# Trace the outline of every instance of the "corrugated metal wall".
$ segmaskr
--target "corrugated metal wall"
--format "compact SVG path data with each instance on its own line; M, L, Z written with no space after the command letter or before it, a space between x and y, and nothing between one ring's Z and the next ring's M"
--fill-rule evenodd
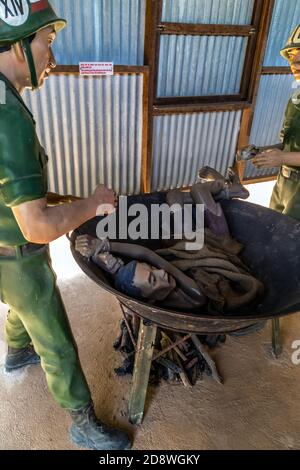
M292 75L262 75L260 85L256 106L250 138L251 143L260 146L270 145L279 142L279 135L284 116L285 107L294 90L295 81ZM300 0L276 0L271 25L264 62L264 66L288 66L288 62L281 57L280 53L280 49L284 47L288 37L294 27L300 23ZM270 176L277 173L276 169L271 169L258 170L249 162L246 169L245 177L250 178L254 178L258 176Z
M284 46L290 33L300 22L300 4L299 0L276 0L272 20L266 53L264 63L265 66L287 66L287 62L281 56L279 52Z
M256 145L261 146L274 144L280 142L279 136L283 122L285 109L293 89L294 79L292 75L263 75L261 79L257 102L256 113L256 118L253 123L250 138L250 143L255 142Z
M292 75L263 75L261 79L255 114L250 137L250 142L258 146L265 146L275 144L281 142L279 137L283 121L286 106L293 90L292 86L295 82ZM248 178L253 178L257 176L266 176L276 174L277 170L272 170L268 169L258 170L249 162L247 165L245 175Z
M91 77L87 78L72 76L53 76L40 92L33 93L27 92L25 98L36 118L41 141L50 156L49 165L50 190L65 194L69 193L79 196L88 196L99 182L107 184L119 193L140 193L141 180L142 122L143 75L135 74L100 78ZM144 52L145 16L146 0L50 0L59 15L68 20L68 27L58 35L55 43L54 50L58 64L76 65L80 61L111 61L119 65L142 65Z
M91 192L99 180L123 193L139 192L140 187L142 132L142 75L117 76L100 79L69 76L53 77L40 93L27 95L27 99L36 116L42 141L50 155L50 190L84 196ZM143 65L146 0L51 0L60 15L69 19L69 27L58 36L55 52L59 64L76 64L80 61L104 60L126 65ZM240 126L241 112L230 112L155 117L154 131L152 189L161 189L193 184L199 166L209 164L224 172L233 161ZM174 36L162 36L159 77L159 96L188 96L238 93L247 38ZM237 24L250 24L255 0L164 0L162 21L202 23ZM253 143L268 143L278 131L282 118L285 96L282 92L282 86L288 95L289 78L283 76L277 79L270 77L262 79L251 137ZM283 65L276 62L280 48L284 44L287 33L300 19L300 2L296 0L277 0L266 54L265 65ZM266 119L273 110L272 119ZM252 170L247 169L249 175L253 175Z
M213 166L224 174L233 161L235 154L241 119L241 111L233 112L199 113L162 116L155 118L154 127L154 144L152 178L152 191L191 185L196 181L198 169L205 165Z
M240 25L247 24L251 24L252 12L253 12L254 0L164 0L163 5L162 20L168 22L214 24L235 24Z
M68 20L68 27L58 35L54 48L57 60L60 65L77 64L81 61L111 61L119 65L143 65L144 51L145 19L145 10L146 0L51 0L52 5L60 15Z
M139 193L141 181L142 119L143 75L118 75L98 78L73 76L53 76L39 93L26 92L25 100L37 118L38 133L49 155L49 176L50 190L60 193L86 197L93 191L98 183L103 183L113 188L119 193Z
M177 96L196 96L232 94L238 94L240 90L241 80L248 39L241 37L199 36L187 36L167 35L161 37L160 59L159 64L158 96L162 97Z
M171 35L163 35L161 39L157 96L162 97L181 96L205 96L223 94L239 94L248 39L243 37ZM175 22L219 24L251 24L254 2L253 0L164 0L162 17L163 21Z
M201 113L181 115L163 116L155 118L153 141L152 190L162 190L171 187L189 186L195 182L198 170L204 165L210 165L224 173L234 160L241 119L241 111L235 112ZM159 62L158 85L157 93L159 97L184 96L197 96L239 94L248 39L243 37L172 35L162 35ZM164 0L163 5L162 21L173 22L223 24L250 24L252 19L254 0Z

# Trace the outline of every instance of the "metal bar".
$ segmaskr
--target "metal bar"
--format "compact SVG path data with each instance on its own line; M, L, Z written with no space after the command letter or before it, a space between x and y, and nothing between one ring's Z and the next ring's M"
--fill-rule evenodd
M160 34L191 35L198 35L221 36L250 36L255 33L254 27L251 25L233 25L211 24L200 24L182 23L166 22L162 22L158 24L157 28Z
M158 353L153 357L153 361L157 360L157 359L165 354L179 345L184 342L191 338L191 334L189 334L187 335L174 343L173 343L168 347Z
M142 319L140 326L137 349L135 357L135 361L129 405L129 421L133 424L141 424L143 419L145 402L153 353L155 340L157 332L157 325L145 323Z
M280 327L280 322L279 318L275 318L273 319L272 320L272 350L275 357L277 359L281 356L282 352L282 347Z

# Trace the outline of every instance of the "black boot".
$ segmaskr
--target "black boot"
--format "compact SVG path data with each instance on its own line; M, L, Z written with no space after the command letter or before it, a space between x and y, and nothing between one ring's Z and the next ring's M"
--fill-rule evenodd
M80 447L96 450L129 450L131 447L131 443L128 435L125 433L116 429L108 427L98 420L95 414L93 404L91 403L85 407L75 411L70 411L73 422L70 432L71 440Z
M8 347L8 352L6 356L5 363L5 368L6 372L11 372L29 365L40 364L40 358L34 350L33 346L30 345L26 347L19 349Z

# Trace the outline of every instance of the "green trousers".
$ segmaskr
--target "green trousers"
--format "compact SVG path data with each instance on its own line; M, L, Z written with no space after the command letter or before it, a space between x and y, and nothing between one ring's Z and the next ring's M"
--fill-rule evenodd
M270 204L270 208L275 210L279 212L294 218L300 220L300 181L294 181L290 179L284 177L283 175L279 174L276 184L273 191L271 200Z
M56 277L52 269L48 247L43 250L33 254L22 256L18 249L15 257L0 257L0 293L2 302L8 305L10 310L6 321L5 330L7 344L13 348L24 348L31 342L41 358L41 365L45 373L49 389L55 399L63 408L75 410L85 406L90 402L91 398L89 389L79 361L76 344L73 337L66 313L56 282Z

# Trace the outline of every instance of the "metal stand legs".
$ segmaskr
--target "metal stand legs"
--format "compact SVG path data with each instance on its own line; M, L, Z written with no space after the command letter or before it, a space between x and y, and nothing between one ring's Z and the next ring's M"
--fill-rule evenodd
M279 318L274 318L272 321L272 348L275 358L279 358L282 353L282 347L280 329L280 322Z

